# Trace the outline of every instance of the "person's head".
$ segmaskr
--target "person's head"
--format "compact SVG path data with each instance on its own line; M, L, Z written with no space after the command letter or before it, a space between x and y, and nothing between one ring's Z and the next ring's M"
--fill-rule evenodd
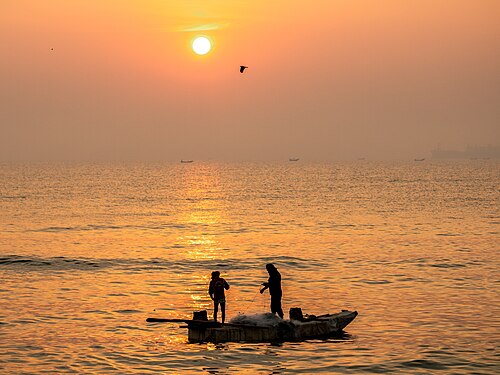
M268 263L270 264L266 264L266 269L268 272L270 274L278 270L276 268L272 263Z
M219 278L220 274L220 272L218 271L213 271L211 274L212 279L216 279Z

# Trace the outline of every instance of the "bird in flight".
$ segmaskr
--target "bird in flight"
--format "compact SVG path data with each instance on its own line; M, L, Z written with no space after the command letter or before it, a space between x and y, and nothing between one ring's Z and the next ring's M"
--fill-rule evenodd
M246 66L240 66L240 73L243 73L246 68L249 68Z

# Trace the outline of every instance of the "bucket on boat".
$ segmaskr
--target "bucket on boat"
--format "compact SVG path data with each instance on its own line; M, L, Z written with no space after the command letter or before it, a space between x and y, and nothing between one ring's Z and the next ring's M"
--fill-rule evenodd
M200 311L194 311L193 314L193 320L198 320L207 321L208 319L208 315L206 310L202 310Z
M304 319L303 314L301 308L295 307L294 308L290 308L289 313L289 318L292 320L303 321Z

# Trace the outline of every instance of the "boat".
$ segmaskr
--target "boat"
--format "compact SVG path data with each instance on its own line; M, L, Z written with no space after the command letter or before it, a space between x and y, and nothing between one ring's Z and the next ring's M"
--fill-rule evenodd
M425 160L425 158L415 158L414 161L417 162L421 162Z
M270 313L253 315L239 315L228 323L223 324L203 319L172 319L148 318L146 322L161 322L186 323L181 328L188 328L188 341L194 343L209 342L213 343L230 342L274 342L297 341L319 338L326 338L341 334L346 326L353 321L358 314L357 311L342 310L341 312L333 314L326 314L317 316L311 315L301 319L302 314L294 319L282 319Z
M193 160L184 160L184 159L179 162L183 163L193 163Z
M292 157L290 158L289 159L290 162L295 162L301 160L299 158L295 158Z

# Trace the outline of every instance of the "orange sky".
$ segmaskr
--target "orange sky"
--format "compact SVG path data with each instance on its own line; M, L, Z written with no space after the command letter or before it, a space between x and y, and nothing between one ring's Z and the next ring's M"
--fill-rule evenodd
M361 157L402 158L426 155L436 145L458 148L476 144L499 144L500 136L500 2L493 0L438 0L430 1L378 0L254 1L244 0L113 0L3 0L0 16L0 44L3 48L0 63L0 160L25 159L143 159L177 160L181 158L282 159L294 154L308 159L323 160ZM214 50L205 56L194 55L189 44L196 34L207 34L214 42ZM243 75L237 71L241 63L250 67Z

